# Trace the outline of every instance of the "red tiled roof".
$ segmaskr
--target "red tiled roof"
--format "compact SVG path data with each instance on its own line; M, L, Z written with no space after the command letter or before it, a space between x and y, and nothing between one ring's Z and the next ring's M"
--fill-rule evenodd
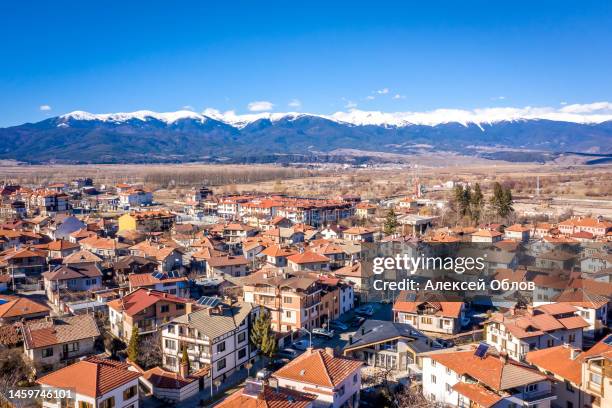
M486 408L491 407L503 398L495 393L487 389L483 386L477 383L470 383L458 382L451 388L460 394L466 397L471 401L477 403L479 407Z
M68 388L75 389L76 393L95 398L102 396L138 378L142 374L128 369L129 365L121 362L93 357L88 358L60 369L38 379L37 383L60 388Z
M177 303L193 303L193 301L191 300L179 297L163 292L141 288L139 288L120 299L118 299L108 302L108 306L119 312L123 312L128 315L132 316L141 311L145 308L155 304L159 301L165 301Z
M334 388L343 382L349 376L356 372L363 364L362 362L342 357L333 356L325 350L321 349L309 350L274 373L275 377L288 379L304 383L313 384L319 386Z

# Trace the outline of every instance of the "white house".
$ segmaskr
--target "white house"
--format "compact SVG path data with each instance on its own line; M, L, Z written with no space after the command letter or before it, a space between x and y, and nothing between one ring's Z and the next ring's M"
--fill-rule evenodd
M273 376L277 379L279 386L306 393L316 395L315 407L331 407L336 408L344 406L359 407L361 376L360 371L363 363L352 359L334 356L333 348L317 349L318 350L309 349L297 358L275 372Z
M432 352L423 357L423 377L422 384L424 396L431 401L444 406L467 407L493 407L498 408L525 407L551 408L551 402L557 398L551 391L551 383L547 376L531 368L508 359L504 356L485 350L477 355L474 347L448 349Z
M203 309L175 318L162 328L163 367L174 372L178 372L182 353L182 346L186 347L191 370L200 370L207 365L211 366L213 380L220 377L225 378L236 370L244 367L251 357L252 353L249 337L251 315L256 312L252 305L247 303L228 305L219 302L218 298L210 298L210 303Z
M74 405L67 405L68 398L45 399L42 404L42 408L59 408L69 406L84 408L112 408L116 407L129 408L139 408L138 378L142 375L126 363L94 357L89 357L83 360L53 372L37 380L43 389L66 389L72 392L71 398Z

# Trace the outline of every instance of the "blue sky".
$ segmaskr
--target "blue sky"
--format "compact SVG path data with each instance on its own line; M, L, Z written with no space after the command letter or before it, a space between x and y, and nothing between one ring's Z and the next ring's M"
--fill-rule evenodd
M612 100L612 1L460 1L328 2L225 2L49 1L31 2L9 1L0 3L0 126L9 126L77 110L100 113L138 110L173 111L188 106L199 112L208 107L245 113L251 108L327 113L350 109L393 111L419 111L440 108L472 108L506 106L558 106L563 103L587 103ZM250 104L261 100L270 104Z

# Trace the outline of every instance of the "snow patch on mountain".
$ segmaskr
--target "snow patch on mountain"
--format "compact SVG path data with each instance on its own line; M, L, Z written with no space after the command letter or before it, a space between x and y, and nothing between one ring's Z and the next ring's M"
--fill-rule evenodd
M338 112L328 115L293 112L269 112L238 114L232 110L223 112L212 108L205 109L201 114L189 110L161 113L145 110L127 113L94 114L82 111L76 111L60 116L61 120L96 120L119 123L135 119L145 121L152 118L171 124L182 119L191 119L203 122L210 118L227 124L236 128L241 129L258 120L266 119L275 122L282 120L294 120L304 117L318 117L341 123L359 126L370 125L392 127L403 127L413 125L435 126L443 124L456 123L466 126L474 124L484 131L484 126L506 121L511 122L530 120L546 120L587 124L595 124L612 120L612 102L597 102L596 103L567 105L560 108L527 106L522 108L508 107L480 108L471 110L459 109L438 109L421 112L396 112L366 111L355 109L343 112Z

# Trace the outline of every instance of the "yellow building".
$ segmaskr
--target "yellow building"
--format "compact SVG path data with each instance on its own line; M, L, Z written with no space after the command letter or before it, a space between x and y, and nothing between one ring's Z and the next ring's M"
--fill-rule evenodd
M148 211L131 212L123 215L118 219L119 232L126 231L155 232L168 231L173 225L177 216L166 210L150 210Z

